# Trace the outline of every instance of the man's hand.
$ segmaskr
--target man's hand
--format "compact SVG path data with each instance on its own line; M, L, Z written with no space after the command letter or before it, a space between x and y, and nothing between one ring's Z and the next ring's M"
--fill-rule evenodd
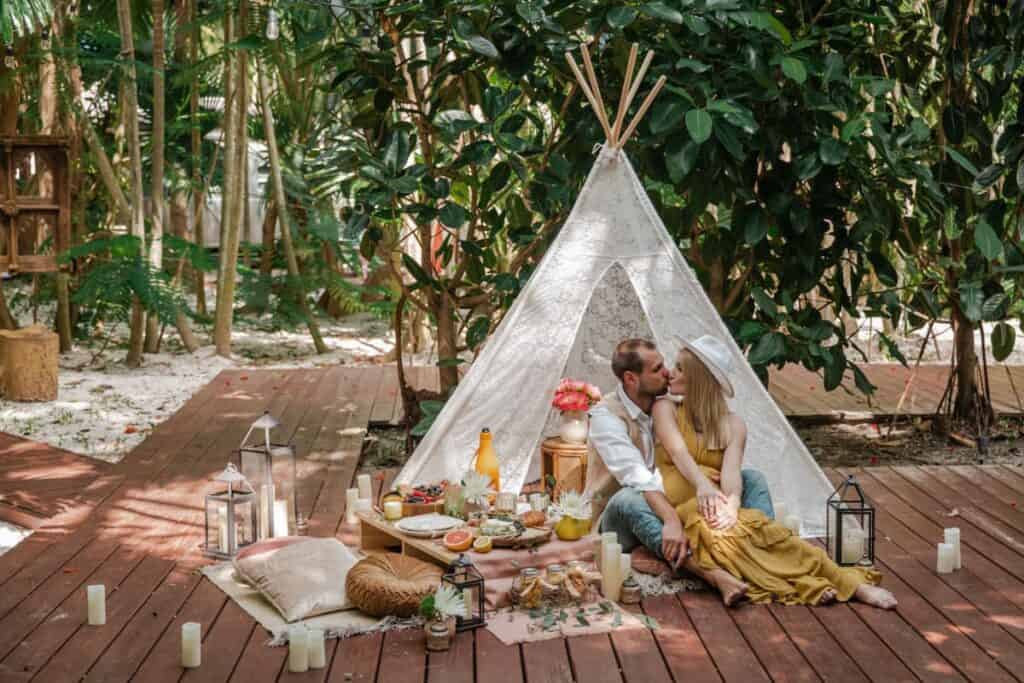
M662 554L665 560L671 565L674 570L679 568L686 559L688 551L688 540L683 530L681 522L677 518L666 520L662 530Z
M720 510L728 506L729 502L725 495L708 480L704 479L697 492L698 506L698 510L704 519L710 522L718 517Z

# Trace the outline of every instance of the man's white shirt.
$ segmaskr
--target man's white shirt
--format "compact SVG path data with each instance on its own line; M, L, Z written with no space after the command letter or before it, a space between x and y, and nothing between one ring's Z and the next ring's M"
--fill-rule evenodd
M617 416L611 413L604 404L599 404L590 411L590 423L589 438L608 470L621 486L633 488L640 491L663 491L662 479L659 471L655 469L653 419L634 403L619 384L617 388L617 395L630 417L640 426L646 453L641 453L630 439L626 424Z

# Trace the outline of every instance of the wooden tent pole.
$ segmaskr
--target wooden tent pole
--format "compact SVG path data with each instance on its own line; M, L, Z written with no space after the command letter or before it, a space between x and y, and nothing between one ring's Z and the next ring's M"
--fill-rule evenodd
M624 111L627 111L637 93L649 66L654 56L653 51L649 51L646 55L640 67L635 76L631 80L631 84L629 92L622 107ZM620 148L626 142L620 135L617 143Z
M611 132L602 116L596 100L584 76L570 53L566 51L566 58L578 81L581 89L587 98L595 112L597 112L598 118L604 128L606 135L610 138Z
M619 149L628 140L639 123L642 119L653 102L658 93L665 83L667 79L663 74L658 80L655 85L645 99L636 115L622 136L619 142Z
M638 46L635 42L631 47L623 82L617 114L612 130L613 138L612 145L618 147L618 136L622 129L622 125L627 112L627 105L626 98L631 86L633 73L635 67L638 50Z
M597 113L607 138L608 144L614 146L616 142L607 118L603 99L593 66L587 45L583 44L581 48L584 64L591 86L591 88L598 106Z

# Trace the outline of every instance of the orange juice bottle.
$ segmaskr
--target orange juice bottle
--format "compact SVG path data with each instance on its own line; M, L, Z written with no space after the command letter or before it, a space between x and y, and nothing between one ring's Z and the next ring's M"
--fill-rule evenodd
M487 476L490 478L495 491L500 491L500 471L498 458L492 444L492 436L488 428L484 428L480 433L479 446L477 451L474 469L478 472Z

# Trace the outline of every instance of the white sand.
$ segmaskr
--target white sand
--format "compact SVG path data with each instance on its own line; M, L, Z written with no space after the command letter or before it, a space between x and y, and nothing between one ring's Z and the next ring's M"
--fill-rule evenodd
M32 533L30 530L1 521L0 522L0 555L2 555L22 541Z

